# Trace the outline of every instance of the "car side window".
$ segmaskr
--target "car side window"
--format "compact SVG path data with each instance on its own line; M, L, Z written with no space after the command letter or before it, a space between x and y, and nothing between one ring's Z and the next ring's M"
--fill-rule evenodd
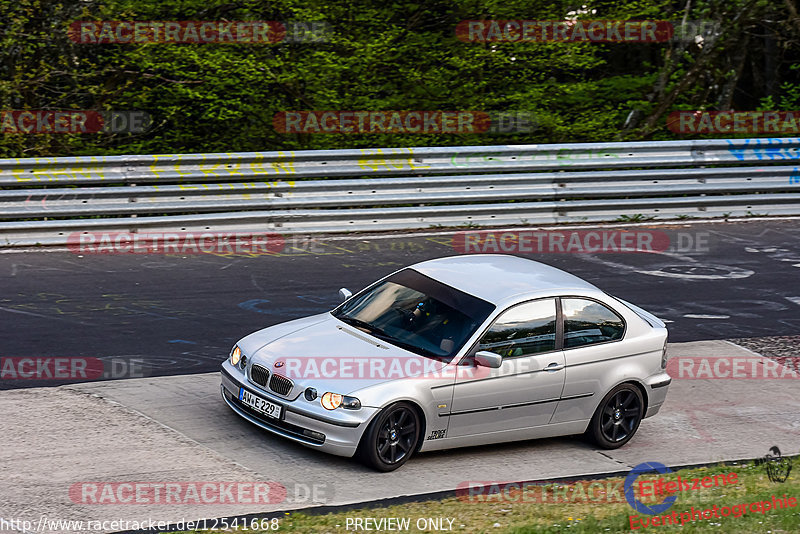
M487 350L501 355L505 358L511 358L524 356L555 350L556 318L556 312L555 299L545 299L525 303L512 307L501 314L480 340L478 350Z
M592 300L580 298L562 298L561 303L564 322L564 348L571 348L621 339L625 329L625 323L617 314L604 305Z

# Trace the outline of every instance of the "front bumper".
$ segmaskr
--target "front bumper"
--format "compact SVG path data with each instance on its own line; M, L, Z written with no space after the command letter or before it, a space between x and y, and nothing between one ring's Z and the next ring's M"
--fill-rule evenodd
M292 401L276 396L249 383L242 372L230 371L223 365L221 373L221 392L223 399L232 410L248 421L268 431L309 447L318 449L336 455L350 457L354 455L368 423L378 410L377 408L363 407L359 410L348 413L348 418L334 419L334 413L327 417L322 416L302 407L303 400ZM239 401L240 388L244 388L252 394L283 406L283 416L280 420L263 415L251 409Z

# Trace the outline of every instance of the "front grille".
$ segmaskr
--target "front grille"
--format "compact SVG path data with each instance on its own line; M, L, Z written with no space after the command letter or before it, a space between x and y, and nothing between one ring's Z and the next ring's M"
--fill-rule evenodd
M269 370L259 365L255 364L251 366L250 375L250 380L254 383L266 389L270 374Z
M314 444L323 444L325 441L325 435L320 433L315 433L311 436L307 435L307 430L301 427L282 420L271 418L252 409L240 401L226 390L224 390L225 397L229 402L243 412L267 426L274 429L278 429L303 441Z
M270 389L275 392L281 395L287 395L291 390L293 386L293 382L289 379L285 377L279 375L273 374L269 384Z

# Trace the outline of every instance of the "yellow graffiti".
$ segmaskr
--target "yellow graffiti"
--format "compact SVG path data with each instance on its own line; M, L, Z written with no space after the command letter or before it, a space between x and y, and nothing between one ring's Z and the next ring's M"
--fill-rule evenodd
M390 157L374 158L364 158L358 160L358 165L363 169L370 169L377 172L382 167L389 169L401 170L407 168L411 170L430 168L430 165L420 164L413 159L413 149L408 148L408 152L412 157L405 158L403 157L391 157L392 156L401 156L400 152L393 151L385 155ZM361 150L366 156L377 156L384 155L384 151L380 149L375 150Z

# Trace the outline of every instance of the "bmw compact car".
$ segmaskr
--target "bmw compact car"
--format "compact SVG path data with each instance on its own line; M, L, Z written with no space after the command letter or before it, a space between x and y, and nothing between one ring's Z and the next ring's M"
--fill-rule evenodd
M222 397L229 407L244 419L275 434L336 455L356 456L379 471L390 471L402 466L415 452L584 433L602 448L615 449L631 440L642 419L656 414L664 402L671 379L666 372L666 324L640 308L607 294L582 279L558 269L523 258L492 254L449 257L422 262L395 272L353 295L345 289L339 291L344 301L332 311L265 328L239 340L222 366Z

